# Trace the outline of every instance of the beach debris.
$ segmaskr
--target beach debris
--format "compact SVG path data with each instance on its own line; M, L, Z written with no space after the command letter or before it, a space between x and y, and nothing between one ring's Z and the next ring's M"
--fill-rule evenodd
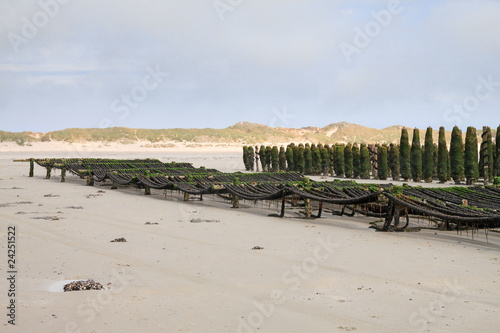
M113 240L110 241L112 242L127 242L127 240L123 237L119 237L121 238L117 238Z
M0 204L0 207L9 207L13 205L29 204L33 204L33 202L25 201L20 201L22 202L5 203Z
M90 198L95 197L102 196L102 194L88 194L86 197L86 198Z
M68 206L63 208L72 209L83 209L83 207L81 206Z
M255 246L251 249L254 250L260 250L265 249L263 247L259 246Z
M159 223L155 222L151 223L153 222L146 222L145 225L159 225Z
M44 197L61 197L59 195L55 195L50 193L51 194L45 194Z
M84 281L75 281L67 284L63 286L64 292L71 291L93 290L101 290L105 288L99 283L91 279Z
M49 220L53 221L62 219L56 216L42 216L40 217L31 217L31 219L36 219Z
M97 193L107 193L103 190L98 190Z
M192 223L198 223L207 222L211 223L209 222L213 222L217 223L221 221L220 220L212 219L206 219L194 218L189 221Z

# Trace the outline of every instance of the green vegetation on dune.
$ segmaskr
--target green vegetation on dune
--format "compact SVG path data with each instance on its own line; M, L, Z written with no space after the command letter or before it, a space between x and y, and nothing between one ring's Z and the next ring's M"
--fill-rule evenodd
M246 122L240 122L234 125L221 129L204 128L200 129L196 128L139 129L122 127L104 128L72 128L44 133L22 132L10 132L0 131L0 142L15 142L21 145L31 142L40 142L59 141L72 143L77 142L83 143L93 141L129 143L144 141L153 143L173 141L180 142L211 142L249 144L271 143L304 142L319 142L330 145L337 143L363 143L367 144L380 143L399 143L402 126L393 126L382 129L377 129L344 122L333 123L323 127L286 128L274 127ZM452 132L446 131L446 140L450 140ZM437 132L433 134L434 138L438 137ZM493 137L497 131L493 131ZM408 139L412 139L411 134ZM404 169L402 164L402 174Z

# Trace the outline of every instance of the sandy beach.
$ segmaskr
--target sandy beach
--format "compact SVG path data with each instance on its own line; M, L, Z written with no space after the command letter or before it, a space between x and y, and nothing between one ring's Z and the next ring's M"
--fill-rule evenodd
M125 186L111 191L109 182L90 187L82 180L72 174L61 184L59 171L47 181L43 168L36 166L34 178L28 178L28 163L14 163L13 159L35 157L66 157L83 156L125 158L157 158L163 161L187 162L224 171L243 171L240 148L148 149L139 151L83 150L69 151L65 149L41 151L3 147L0 168L1 263L0 302L3 310L2 331L25 332L424 332L496 332L500 326L500 234L482 230L472 239L471 234L423 229L419 232L382 233L368 227L376 218L323 215L322 219L302 220L289 211L283 219L267 216L278 211L277 205L242 203L240 209L231 209L230 204L212 196L205 196L203 201L183 202L180 194L153 190L151 196L144 196L143 190ZM9 225L16 229L16 326L8 325L7 235ZM68 281L93 279L105 286L106 290L62 292L62 285ZM128 242L110 242L123 236ZM213 221L193 223L193 219Z

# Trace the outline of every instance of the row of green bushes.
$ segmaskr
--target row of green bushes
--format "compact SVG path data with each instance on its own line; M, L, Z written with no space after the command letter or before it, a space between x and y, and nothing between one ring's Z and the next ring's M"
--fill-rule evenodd
M422 180L429 182L436 180L443 182L453 180L457 183L465 180L469 185L475 182L480 178L486 178L494 183L499 181L494 177L500 177L500 145L495 144L500 141L500 125L497 131L495 142L493 142L491 128L486 128L482 135L486 138L479 148L475 127L468 127L464 143L461 131L457 126L453 128L449 150L446 140L444 127L440 127L438 145L433 142L433 131L431 127L426 129L424 144L421 144L419 129L413 129L413 138L410 146L407 128L402 128L400 144L375 144L376 154L370 154L369 147L365 144L337 144L333 145L311 144L290 144L286 147L268 146L243 146L243 157L246 169L251 171L260 167L254 163L259 163L263 171L296 171L310 175L330 174L339 177L369 179L372 175L381 180L385 180L390 177L394 180L402 179L406 181L412 180L418 182Z

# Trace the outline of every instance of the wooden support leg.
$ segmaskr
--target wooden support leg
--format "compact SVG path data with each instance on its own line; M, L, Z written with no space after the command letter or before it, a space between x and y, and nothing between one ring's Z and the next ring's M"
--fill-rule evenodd
M394 218L394 227L398 227L400 222L400 218L401 206L399 205L395 205Z
M409 217L408 210L409 209L405 208L406 222L405 226L402 228L405 229L408 227L409 223Z
M114 181L113 181L111 189L117 189L118 188L118 184Z
M387 216L386 216L384 225L382 229L383 231L387 231L392 221L394 216L395 206L391 203L389 204L389 208Z
M304 204L305 209L304 213L306 218L310 218L312 214L312 210L311 206L310 199L304 199Z
M323 202L319 202L319 206L318 213L315 217L316 218L321 218L323 205Z
M282 204L281 208L280 217L283 218L285 213L285 196L283 193L282 200Z
M51 168L48 164L46 167L46 179L50 179L51 175Z
M32 158L30 158L30 166L29 177L33 177L34 175L34 159Z
M239 208L239 197L237 196L233 196L232 205L233 203L232 208Z
M349 217L353 217L355 215L356 211L356 206L354 205L352 209L352 213L348 214L346 213L345 215ZM344 207L346 207L345 205Z
M151 191L150 187L146 186L145 187L145 195L151 195Z
M66 170L64 167L61 171L61 182L65 182Z
M92 176L93 175L88 175L87 178L87 186L94 186L94 180Z
M184 197L183 200L185 201L189 201L189 193L184 193Z

